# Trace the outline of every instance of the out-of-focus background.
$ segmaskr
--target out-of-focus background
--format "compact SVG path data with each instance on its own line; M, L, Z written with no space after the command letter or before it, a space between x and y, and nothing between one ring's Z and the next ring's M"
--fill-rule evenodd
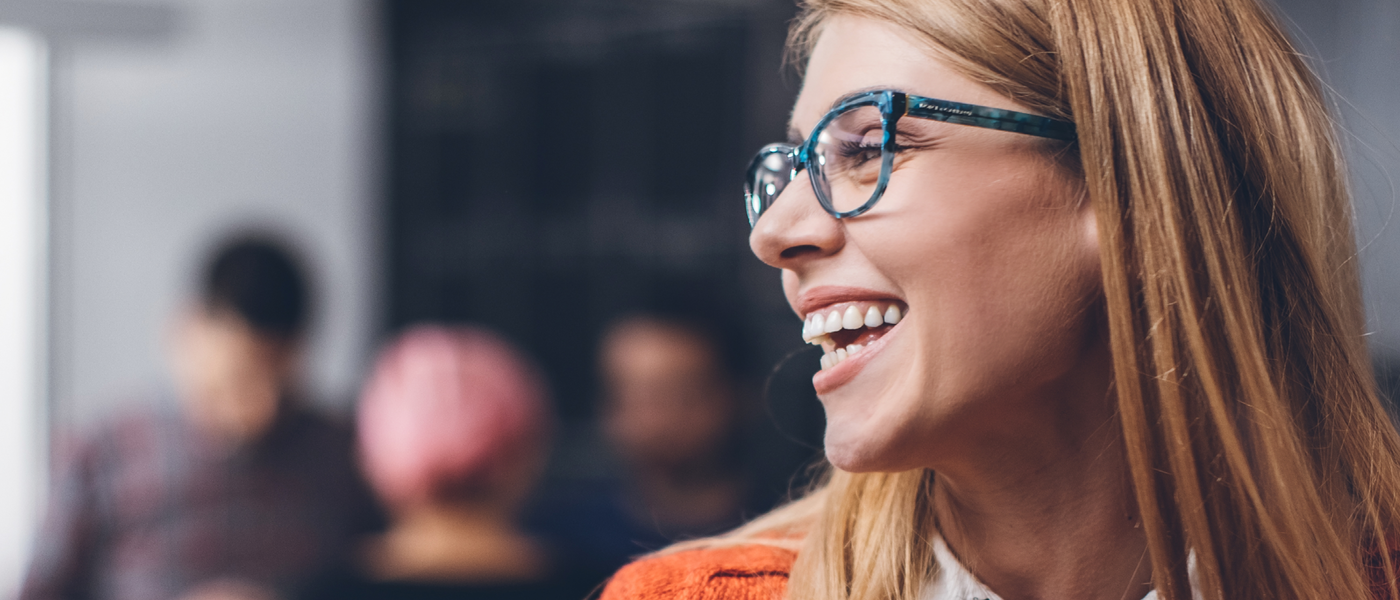
M221 235L250 228L281 234L311 267L315 305L307 356L307 395L328 412L349 415L378 345L403 327L423 322L478 323L495 329L534 357L545 373L559 427L544 486L607 478L619 470L599 434L599 339L616 318L687 303L722 331L748 415L754 493L775 502L814 453L822 417L805 379L816 367L816 356L799 355L770 377L782 359L801 347L799 325L782 300L776 273L749 255L739 195L741 170L757 147L781 139L799 79L780 65L786 25L796 10L788 0L0 0L0 490L0 596L16 589L33 546L55 441L165 393L171 317L189 305L199 263ZM1400 352L1400 227L1395 179L1400 176L1400 121L1392 117L1400 86L1400 4L1392 0L1278 1L1279 8L1335 94L1351 151L1372 347L1383 368Z

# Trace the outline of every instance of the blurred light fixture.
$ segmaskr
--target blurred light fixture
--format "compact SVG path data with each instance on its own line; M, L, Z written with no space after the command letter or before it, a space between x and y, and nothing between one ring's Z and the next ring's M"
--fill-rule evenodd
M0 0L0 25L19 27L41 34L50 39L133 39L151 39L171 35L177 28L180 13L173 7L160 4L82 0Z

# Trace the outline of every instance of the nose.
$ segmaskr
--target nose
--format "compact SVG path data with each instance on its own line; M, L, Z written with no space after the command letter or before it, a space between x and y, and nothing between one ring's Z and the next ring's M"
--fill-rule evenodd
M795 269L803 263L838 252L844 244L844 226L824 210L816 197L808 177L803 173L785 188L758 220L750 234L750 246L755 255L768 265L784 269Z

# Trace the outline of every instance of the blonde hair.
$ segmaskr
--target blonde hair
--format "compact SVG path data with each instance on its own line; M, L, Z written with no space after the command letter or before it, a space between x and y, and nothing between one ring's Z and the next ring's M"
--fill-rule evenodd
M1320 85L1258 0L808 0L789 40L801 56L833 15L851 15L895 23L925 40L932 55L1033 110L1076 122L1083 177L1097 216L1115 390L1134 490L1149 546L1155 586L1163 600L1189 600L1188 556L1193 553L1200 592L1205 599L1370 598L1374 569L1383 571L1392 598L1397 595L1386 538L1400 522L1400 440L1375 394L1362 336L1363 322L1345 171ZM710 544L763 542L799 548L788 596L808 600L915 598L932 573L932 473L921 470L899 473L833 473L810 495Z

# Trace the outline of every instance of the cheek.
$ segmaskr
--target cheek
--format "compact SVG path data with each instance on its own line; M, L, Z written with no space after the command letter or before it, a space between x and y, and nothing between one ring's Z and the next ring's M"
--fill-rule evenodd
M1021 165L1007 170L1015 175L937 182L928 178L905 178L930 192L899 204L899 214L881 224L885 231L870 231L865 238L878 241L862 249L901 286L919 328L918 343L927 369L924 386L986 387L1046 365L1078 352L1093 325L1092 307L1100 293L1097 235L1092 211L1081 202L1076 184Z
M891 214L878 225L883 231L872 232L869 253L901 272L900 277L923 289L946 290L952 284L974 292L981 288L998 298L1039 293L1054 278L1087 268L1097 269L1097 235L1092 213L1082 199L1082 186L1038 155L1027 151L1007 156L973 151L966 156L915 166L892 177L891 194L902 196L890 204ZM948 173L964 174L949 178Z

